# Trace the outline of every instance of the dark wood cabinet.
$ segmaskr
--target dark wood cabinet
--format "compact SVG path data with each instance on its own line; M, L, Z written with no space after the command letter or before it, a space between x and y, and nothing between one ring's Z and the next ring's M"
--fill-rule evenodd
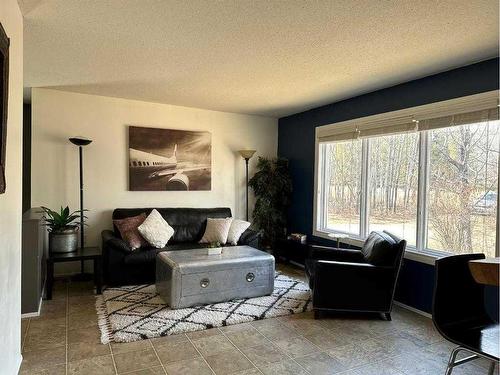
M38 315L38 313L42 297L43 289L46 277L46 265L47 249L46 230L42 223L42 212L40 208L31 208L23 214L22 221L22 253L21 278L22 288L21 310L22 314L28 314L32 316Z

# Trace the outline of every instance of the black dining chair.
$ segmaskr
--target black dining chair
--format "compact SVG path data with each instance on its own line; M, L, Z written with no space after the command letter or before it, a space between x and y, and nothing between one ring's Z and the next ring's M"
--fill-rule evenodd
M486 258L484 254L465 254L442 258L436 261L436 276L434 292L432 318L435 326L444 338L458 345L451 353L445 375L451 375L454 367L481 357L491 361L488 374L493 374L499 359L499 324L487 314L484 301L484 286L475 282L469 269L469 261ZM457 355L463 351L471 354L465 358L457 359Z

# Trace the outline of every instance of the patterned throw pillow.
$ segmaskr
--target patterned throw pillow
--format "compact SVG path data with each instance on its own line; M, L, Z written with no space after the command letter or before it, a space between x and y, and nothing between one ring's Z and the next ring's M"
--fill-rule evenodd
M114 225L117 227L120 233L123 240L126 241L132 250L135 250L147 245L146 241L141 235L138 230L138 227L145 221L146 217L146 213L140 213L142 214L132 217L121 219L113 220Z
M237 245L238 242L241 236L246 229L250 227L251 223L243 220L235 219L231 222L231 224L228 235L227 242L233 245Z
M202 238L198 243L205 243L218 242L223 245L226 244L228 235L232 220L232 218L216 219L212 218L208 218L206 227L205 232Z
M156 248L161 248L165 247L168 242L173 235L174 234L174 230L156 209L153 209L152 211L146 219L138 228L140 233L147 241L150 245Z

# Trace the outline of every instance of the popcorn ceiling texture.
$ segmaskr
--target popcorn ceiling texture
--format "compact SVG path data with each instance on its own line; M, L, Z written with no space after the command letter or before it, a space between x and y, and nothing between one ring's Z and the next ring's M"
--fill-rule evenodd
M498 0L411 0L389 1L349 0L304 2L300 0L280 1L168 1L146 0L138 1L20 0L25 17L25 87L55 87L62 90L232 112L280 117L378 89L493 57L498 56Z

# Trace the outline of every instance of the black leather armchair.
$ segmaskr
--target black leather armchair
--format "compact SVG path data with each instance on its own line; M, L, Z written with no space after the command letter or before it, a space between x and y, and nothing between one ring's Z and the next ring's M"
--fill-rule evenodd
M378 312L383 314L387 320L392 320L390 315L398 276L406 244L406 240L401 240L387 232L371 232L361 250L343 249L319 246L311 246L309 256L306 262L306 273L312 293L313 308L316 317L321 310L337 311Z

